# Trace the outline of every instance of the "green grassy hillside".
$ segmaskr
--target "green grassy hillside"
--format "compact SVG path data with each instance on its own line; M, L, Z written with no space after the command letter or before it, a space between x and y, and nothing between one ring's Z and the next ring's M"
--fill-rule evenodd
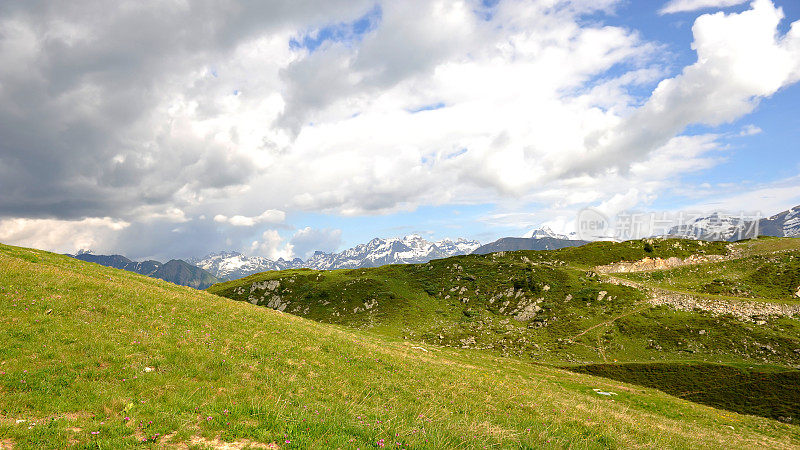
M658 239L620 243L595 243L581 247L544 252L511 252L450 258L424 264L326 272L302 271L269 272L213 286L208 291L233 299L276 309L320 321L344 325L391 338L437 346L483 350L501 356L512 356L554 365L568 364L572 371L593 370L613 364L625 373L642 372L628 380L676 394L682 387L667 376L650 379L649 365L627 363L659 363L690 382L710 366L726 373L737 365L770 365L783 368L791 380L800 373L800 320L786 315L776 316L743 308L740 299L678 285L675 280L702 285L704 278L696 273L741 274L762 292L782 292L783 298L758 298L762 305L800 306L800 301L785 298L786 286L794 286L791 269L774 261L795 262L798 240L766 239L735 244ZM789 400L780 408L766 396L740 397L738 385L722 385L713 393L685 398L736 411L757 414L790 422L800 419L800 400L793 389L785 389L765 379L761 387ZM693 264L670 270L606 275L596 275L593 267L646 258L687 258L697 256L719 255L726 259L722 262ZM713 303L714 308L656 306L651 297L674 296L682 300L693 295ZM766 271L761 261L773 261L775 269ZM630 288L619 283L622 277L634 282ZM739 266L753 269L749 272L733 270ZM713 309L731 312L719 314Z
M800 361L800 322L793 319L772 320L762 324L741 321L732 316L714 316L709 313L677 311L668 307L652 307L644 291L607 282L586 268L608 263L652 257L685 257L695 254L725 254L732 250L727 243L705 243L696 241L658 240L652 242L596 243L582 247L543 252L517 252L455 257L423 264L386 266L378 268L319 272L307 270L263 273L213 286L208 291L230 298L276 309L320 321L369 330L382 335L443 346L489 350L504 356L512 355L550 363L585 363L619 361L666 361L690 359L699 361L768 363L797 367ZM705 266L688 266L690 271Z
M725 412L682 400L657 391L474 350L428 346L339 326L320 323L122 271L88 264L61 255L0 245L0 391L0 444L16 448L147 448L184 444L194 448L221 447L223 443L278 448L510 448L691 447L788 448L800 445L800 428L771 420ZM582 280L578 273L545 268L531 280L515 279L532 292L540 281L552 283L551 290L606 288L597 281ZM297 271L295 278L314 274ZM334 292L320 302L335 300ZM414 312L414 302L405 311Z

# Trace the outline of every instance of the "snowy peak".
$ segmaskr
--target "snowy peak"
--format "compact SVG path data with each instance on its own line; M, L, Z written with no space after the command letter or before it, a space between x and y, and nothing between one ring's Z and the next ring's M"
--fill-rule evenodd
M540 228L533 229L529 231L522 236L523 238L534 239L538 239L549 238L567 240L577 240L578 238L575 232L570 233L567 235L554 232L550 227L545 225Z
M469 253L470 249L474 246L474 242L461 239L456 243L450 240L440 241L444 244L431 242L416 234L412 234L404 237L387 239L377 238L370 241L366 244L361 244L336 254L326 254L318 253L305 262L305 266L317 270L327 270L345 268L375 267L388 264L401 264L425 262L434 259Z
M435 243L436 247L449 256L453 256L463 254L470 254L481 245L480 242L473 240L468 240L463 238L459 238L455 241L446 238Z
M237 252L219 252L208 255L201 259L191 259L189 262L213 274L218 278L228 280L238 279L252 274L269 270L280 270L294 268L294 263L285 261L282 258L277 261L273 261L267 258L256 256L247 256Z
M796 237L800 236L800 205L788 211L784 219L784 227L783 225L784 236L791 237Z

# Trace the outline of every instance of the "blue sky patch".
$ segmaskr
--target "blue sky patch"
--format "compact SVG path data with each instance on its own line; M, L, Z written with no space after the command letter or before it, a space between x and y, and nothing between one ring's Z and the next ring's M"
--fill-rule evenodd
M380 23L382 16L382 10L380 6L376 4L373 8L364 15L352 22L332 24L316 30L312 30L299 37L290 39L289 44L293 50L305 49L312 53L326 42L339 42L348 43L360 41L363 36L376 28Z
M446 107L445 103L440 102L438 103L430 104L422 106L416 108L408 109L407 111L411 113L417 113L425 111L429 111L441 109Z

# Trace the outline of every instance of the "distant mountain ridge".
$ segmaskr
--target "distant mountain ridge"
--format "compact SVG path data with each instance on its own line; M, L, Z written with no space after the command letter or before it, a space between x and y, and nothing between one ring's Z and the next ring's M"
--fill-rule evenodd
M581 246L590 242L588 241L555 238L553 237L527 238L506 237L482 246L475 250L472 254L485 254L506 251L534 250L538 251L547 250L555 250L563 248Z
M743 220L740 216L718 212L714 212L708 216L696 219L687 224L674 227L669 230L668 236L705 240L723 240L732 241L751 238L758 236L789 237L800 237L800 205L786 211L781 212L770 217L758 220L757 224L752 220Z
M77 259L115 268L129 271L181 285L199 289L204 289L221 281L210 273L200 268L181 260L171 260L166 263L152 260L137 262L121 255L96 255L90 252L82 252L75 255L67 255Z
M321 270L347 269L376 267L388 264L424 263L436 259L469 254L481 245L478 241L463 239L445 239L435 242L429 241L418 235L414 234L403 237L386 239L378 238L337 253L316 252L305 261L298 258L288 261L281 258L276 260L255 256L246 256L236 252L223 252L211 254L202 258L190 259L189 262L224 280L233 280L264 271L306 268Z
M300 258L289 261L280 258L276 260L258 256L247 256L238 252L224 251L223 252L213 253L201 258L192 258L187 261L223 280L232 280L242 278L259 272L268 271L293 269L302 267L303 262Z
M485 254L506 251L534 250L538 251L547 250L555 250L563 248L580 246L588 243L590 241L579 240L574 232L567 235L554 232L551 228L545 225L540 228L531 230L523 235L523 237L505 237L481 246L473 251L474 254Z

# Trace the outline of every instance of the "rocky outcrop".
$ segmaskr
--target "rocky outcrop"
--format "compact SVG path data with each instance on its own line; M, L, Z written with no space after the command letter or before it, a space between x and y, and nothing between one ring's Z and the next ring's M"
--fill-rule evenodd
M800 317L800 305L745 301L728 301L698 297L666 291L655 290L652 297L647 301L654 306L666 305L678 310L687 311L701 310L709 312L715 315L731 315L742 321L762 323L764 319L773 316L779 316Z
M657 288L649 288L637 282L614 277L608 277L607 281L612 284L628 286L647 293L648 297L647 302L654 306L666 305L678 310L687 311L701 310L709 312L715 315L731 315L742 321L762 323L764 319L777 316L800 317L800 305L752 301L733 301L700 297Z
M729 259L729 256L719 255L693 255L685 259L674 257L665 259L659 258L645 258L641 260L632 262L622 262L596 267L594 271L605 274L612 273L624 273L671 269L678 267L723 261Z
M262 305L281 312L285 310L289 305L289 301L284 301L276 291L280 288L280 280L265 280L265 281L253 283L250 287L249 292L248 301L255 305ZM244 287L239 287L237 291L240 295L244 293Z
M540 302L536 302L526 306L514 316L515 320L523 322L528 321L534 318L535 316L541 309L538 304Z

